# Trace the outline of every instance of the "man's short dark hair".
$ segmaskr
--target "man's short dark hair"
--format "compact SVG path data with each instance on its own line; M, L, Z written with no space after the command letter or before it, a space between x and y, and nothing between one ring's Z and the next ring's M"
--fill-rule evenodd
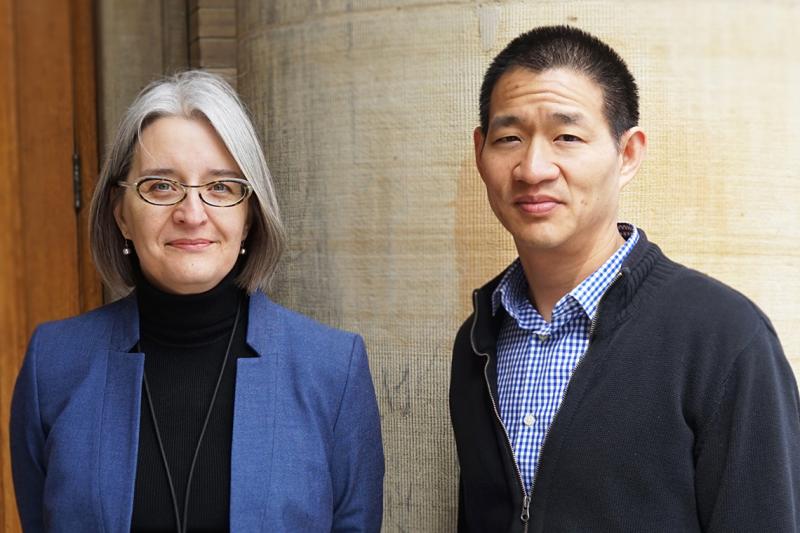
M613 136L617 141L624 132L638 124L638 91L636 82L622 58L609 46L590 34L574 27L561 25L539 27L522 34L509 43L494 59L485 73L480 93L480 121L483 134L487 135L492 91L502 75L515 68L523 68L537 73L556 68L568 68L587 76L602 88L604 101L603 111Z

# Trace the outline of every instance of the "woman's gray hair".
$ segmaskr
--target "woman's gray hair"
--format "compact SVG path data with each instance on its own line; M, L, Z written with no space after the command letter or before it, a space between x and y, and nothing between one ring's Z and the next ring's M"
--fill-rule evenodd
M236 281L249 293L268 289L284 246L285 238L273 184L259 140L243 105L233 89L221 77L202 71L187 71L150 83L138 96L127 111L118 129L101 171L93 197L89 217L91 248L96 267L109 288L118 293L126 293L134 284L133 270L130 259L121 252L126 243L115 221L113 209L122 196L115 183L126 178L131 166L135 149L144 128L158 118L169 116L206 119L215 130L234 159L253 190L250 202L250 228L246 242L247 253L243 267Z

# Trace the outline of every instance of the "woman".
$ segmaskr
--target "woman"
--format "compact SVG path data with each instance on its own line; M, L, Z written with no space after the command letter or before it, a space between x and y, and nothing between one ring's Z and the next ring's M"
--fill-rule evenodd
M274 304L265 294L283 245L283 233L270 175L252 125L233 90L218 77L195 70L147 86L128 110L104 165L91 207L92 250L97 267L110 289L134 290L129 296L79 317L41 325L34 333L15 388L10 419L13 472L19 511L25 531L379 531L384 467L377 406L363 342L359 336L331 329Z

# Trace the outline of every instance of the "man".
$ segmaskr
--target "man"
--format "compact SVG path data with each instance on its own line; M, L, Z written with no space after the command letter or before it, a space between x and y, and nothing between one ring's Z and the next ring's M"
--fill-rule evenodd
M756 306L740 294L709 277L672 262L635 226L617 222L619 192L635 175L644 156L647 138L638 124L638 87L622 59L604 43L577 29L562 26L537 28L516 38L494 60L485 75L480 95L480 126L474 132L476 161L493 212L513 237L519 256L503 273L473 294L474 312L456 335L451 377L450 407L460 466L459 531L604 532L645 531L800 532L800 404L795 379L770 322Z

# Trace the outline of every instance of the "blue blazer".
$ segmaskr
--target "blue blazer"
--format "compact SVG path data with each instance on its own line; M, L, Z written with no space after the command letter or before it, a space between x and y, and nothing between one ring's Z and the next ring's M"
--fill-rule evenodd
M237 360L231 460L230 529L235 532L284 531L380 531L384 466L378 409L363 342L359 336L331 329L273 303L261 292L250 297L247 343L259 356ZM20 515L25 532L54 531L130 532L138 446L144 353L129 353L139 339L139 319L135 297L131 296L83 315L39 326L34 333L13 394L10 430L13 475Z

